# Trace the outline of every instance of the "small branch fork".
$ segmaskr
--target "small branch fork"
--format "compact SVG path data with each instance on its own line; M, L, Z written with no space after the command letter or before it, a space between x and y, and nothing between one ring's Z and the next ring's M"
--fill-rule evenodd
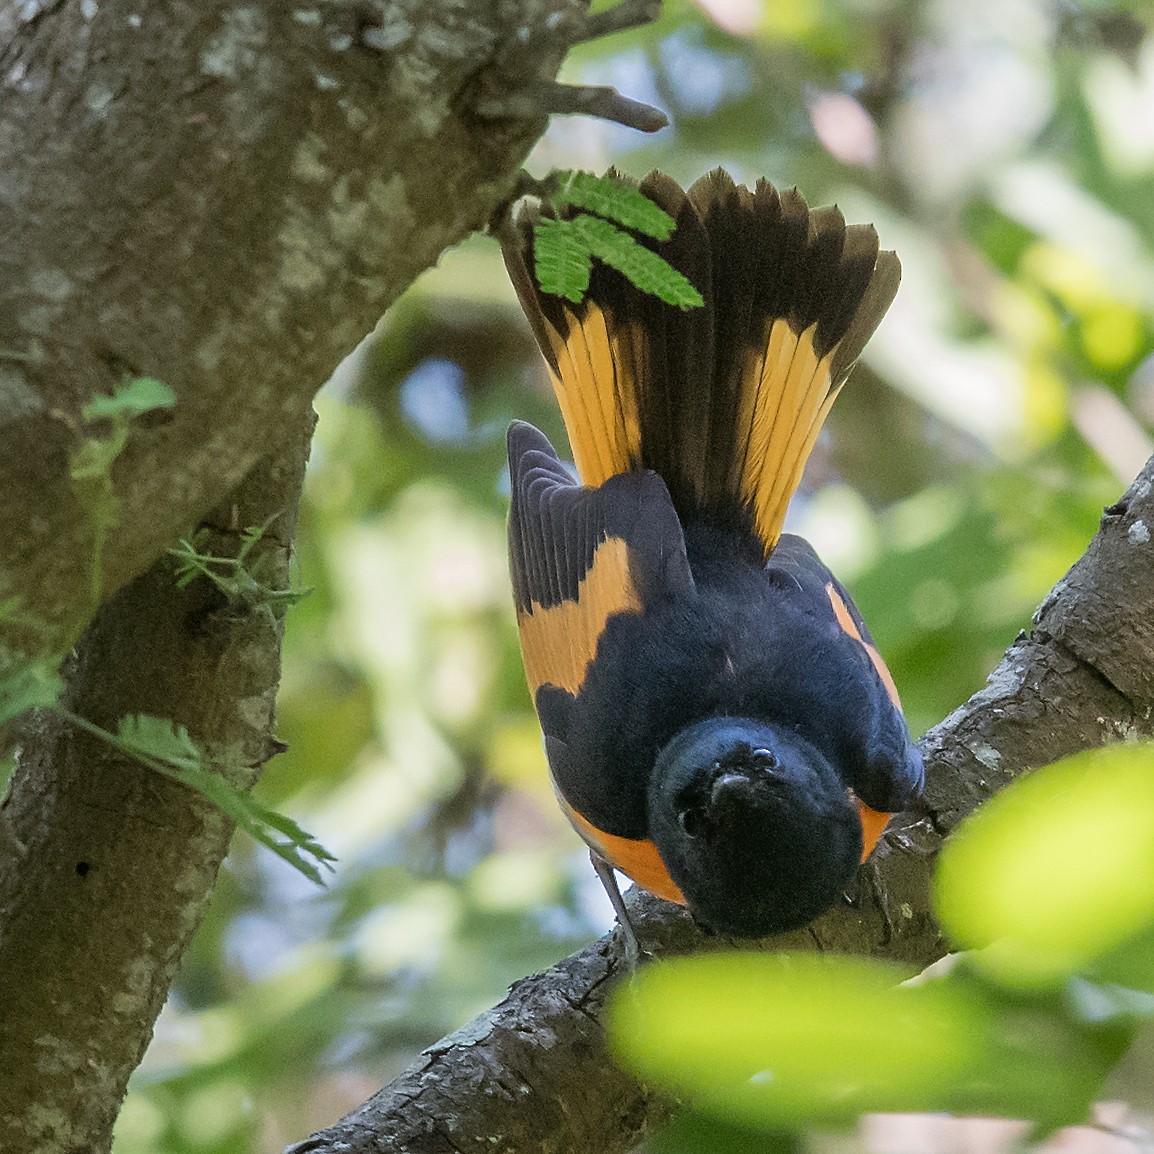
M653 133L669 125L668 117L660 109L624 96L611 87L566 84L538 77L534 68L521 66L527 56L539 60L552 48L566 51L576 45L653 22L661 13L661 0L624 0L614 7L595 14L560 11L548 18L540 30L527 30L525 36L506 49L496 68L507 84L509 77L530 76L534 79L508 90L480 95L473 105L474 114L486 120L530 120L556 114L573 114L593 116L646 133Z
M624 0L616 6L593 15L586 15L578 32L572 43L582 43L653 22L659 17L661 10L661 0Z

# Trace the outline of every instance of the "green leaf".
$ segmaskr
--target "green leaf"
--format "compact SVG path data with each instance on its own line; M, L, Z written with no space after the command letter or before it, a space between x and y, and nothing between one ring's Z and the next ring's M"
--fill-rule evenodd
M620 272L642 291L655 296L670 305L683 309L703 306L703 297L686 277L662 258L607 221L582 213L568 223L577 234L588 252Z
M659 240L667 240L672 234L676 224L675 220L631 183L610 175L598 176L590 172L569 171L557 174L562 178L556 194L549 198L549 203L558 209L566 204L581 208L611 220L624 227Z
M615 268L641 290L681 309L702 306L703 298L688 280L660 256L641 245L632 237L606 220L583 213L569 220L546 218L539 221L535 229L535 261L538 280L543 291L564 297L577 304L588 290L592 256Z
M253 837L318 885L325 884L319 866L329 868L335 857L292 819L263 806L247 790L233 786L190 736L187 729L168 720L147 715L132 715L121 718L115 735L71 712L60 710L61 714L91 734L109 743L153 770L198 792Z
M176 403L176 396L172 388L163 382L151 377L137 377L117 387L111 397L100 395L91 398L80 411L84 421L108 419L129 421L148 412L163 408L172 408Z
M1064 995L1068 1009L1076 1020L1090 1026L1099 1027L1121 1027L1127 1030L1137 1024L1154 1018L1154 993L1109 982L1096 982L1075 976L1066 984Z
M759 1130L735 1124L732 1119L718 1117L690 1109L678 1113L670 1124L646 1141L645 1149L653 1154L783 1154L805 1154L810 1148L802 1134L790 1131Z
M276 513L260 525L250 526L242 531L240 547L235 557L223 557L204 552L202 548L211 535L204 529L191 539L183 538L167 552L175 559L175 580L178 588L184 588L199 577L207 578L233 603L275 611L282 611L309 596L312 589L275 588L263 578L266 570L274 570L271 576L276 577L277 564L270 553L259 556L249 565L249 557L270 526L282 514Z
M1062 1015L953 976L912 985L898 984L907 974L900 967L859 959L812 955L718 954L667 961L644 969L610 1004L610 1035L623 1059L643 1078L693 1098L698 1108L741 1125L777 1130L851 1121L865 1111L948 1111L1030 1117L1051 1125L1080 1120L1117 1052Z
M121 719L116 736L122 748L165 775L196 790L234 820L244 830L318 885L325 884L318 868L337 859L291 819L263 806L246 790L233 786L219 772L207 767L207 759L184 727L167 720L146 715L133 715Z
M87 438L71 456L69 473L72 480L96 482L98 486L110 485L109 476L112 464L123 449L127 441L127 427L115 429L113 434L106 438Z
M1096 960L1093 967L1094 975L1101 980L1128 988L1132 991L1154 992L1154 924L1105 953Z
M550 218L542 218L536 225L534 231L534 259L537 277L542 291L579 303L588 289L592 266L590 253L583 239L571 226L571 222Z
M69 460L69 474L86 512L93 538L90 568L90 609L95 610L102 600L104 547L109 532L118 522L119 504L111 478L112 466L127 444L134 418L155 409L172 407L177 399L169 386L153 378L141 377L127 381L116 388L112 397L98 396L91 398L80 410L85 422L107 422L107 429L99 436L95 431L86 436Z
M939 918L954 942L981 951L973 962L993 979L1015 986L1044 987L1060 983L1131 941L1154 931L1154 745L1127 743L1081 753L1037 771L1003 789L960 827L944 848L936 874L935 895ZM1147 985L1154 969L1149 963L1140 979ZM1114 980L1126 976L1116 968Z
M318 866L329 867L337 858L289 817L262 806L249 792L234 788L217 773L194 769L184 771L177 779L197 790L235 821L238 826L318 885L326 884Z
M186 727L177 725L169 720L147 715L129 715L120 720L116 735L123 749L138 756L155 757L172 766L200 767L205 757L190 736Z

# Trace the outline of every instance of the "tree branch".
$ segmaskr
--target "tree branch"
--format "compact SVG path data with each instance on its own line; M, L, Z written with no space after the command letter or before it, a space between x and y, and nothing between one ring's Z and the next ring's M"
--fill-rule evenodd
M507 97L490 99L479 104L477 109L480 114L491 118L522 117L540 112L589 115L608 120L636 130L651 133L667 126L669 122L665 114L649 105L626 98L611 87L576 86L552 82L543 82L537 86Z
M1119 502L1106 511L1089 549L1047 597L1035 615L1032 632L1016 639L981 691L924 736L927 782L924 812L897 817L870 864L861 871L857 895L806 929L761 943L764 949L817 949L883 956L925 966L946 951L930 912L929 885L933 861L944 836L982 801L1020 773L1070 753L1127 737L1154 736L1154 540L1154 458ZM642 1087L613 1064L600 1024L606 994L622 973L621 945L615 932L546 971L514 985L502 1003L425 1051L410 1069L339 1123L290 1148L294 1154L356 1154L387 1149L398 1154L433 1154L482 1150L511 1154L623 1154L667 1120L675 1106L667 1096ZM679 909L632 890L626 898L647 949L658 955L728 945L703 937Z

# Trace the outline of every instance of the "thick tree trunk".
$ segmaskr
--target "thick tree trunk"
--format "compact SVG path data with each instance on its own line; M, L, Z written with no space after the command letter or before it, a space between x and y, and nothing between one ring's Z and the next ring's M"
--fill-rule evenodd
M816 949L882 956L925 966L946 949L932 917L928 888L934 858L944 836L983 800L1022 772L1073 752L1124 738L1154 737L1154 548L1148 528L1154 524L1154 458L1122 499L1106 511L1090 548L1037 609L1031 634L1019 636L982 690L923 738L928 773L924 812L898 817L861 876L854 904L833 910L803 931L766 941L765 949ZM674 1106L668 1097L641 1086L613 1064L600 1023L606 995L623 971L621 945L614 934L513 987L503 1003L428 1049L410 1069L344 1120L289 1149L298 1154L369 1154L459 1154L481 1150L504 1154L623 1154L667 1120ZM627 897L644 946L656 954L714 948L725 943L703 938L677 908L631 890Z
M140 1061L183 952L202 915L233 832L232 822L200 795L110 748L57 713L46 713L29 724L9 799L3 811L8 837L0 891L0 1148L49 1154L106 1149L129 1076ZM228 766L231 785L249 789L274 751L274 705L280 670L281 619L268 608L231 604L207 578L178 590L172 560L164 557L102 607L70 660L66 708L112 732L122 717L142 713L182 724L199 747ZM290 543L312 426L311 414L297 416L294 439L279 453L260 463L206 523L205 552L235 557L242 529L276 518L249 558L269 580L288 587Z

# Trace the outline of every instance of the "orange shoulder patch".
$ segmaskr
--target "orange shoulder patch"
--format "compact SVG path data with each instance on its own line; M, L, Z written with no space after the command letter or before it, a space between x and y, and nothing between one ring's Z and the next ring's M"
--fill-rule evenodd
M827 583L825 588L835 615L843 631L860 643L866 651L885 688L892 703L901 712L902 706L896 685L884 661L876 647L864 639L845 602L831 583Z

